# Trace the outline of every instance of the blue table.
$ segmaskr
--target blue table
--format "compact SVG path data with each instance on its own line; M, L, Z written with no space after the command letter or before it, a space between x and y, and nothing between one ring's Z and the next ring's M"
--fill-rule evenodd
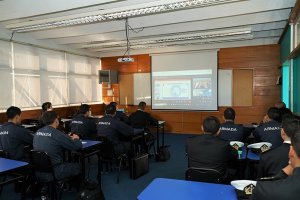
M6 174L19 169L24 167L28 166L28 163L27 162L23 162L9 159L4 158L0 158L0 175Z
M160 178L156 178L149 184L137 198L139 200L203 200L224 200L222 199L231 200L237 200L235 189L230 185L215 184L199 182L180 180Z
M247 157L249 160L258 161L260 160L260 155L261 154L257 153L252 152L249 148L247 155Z

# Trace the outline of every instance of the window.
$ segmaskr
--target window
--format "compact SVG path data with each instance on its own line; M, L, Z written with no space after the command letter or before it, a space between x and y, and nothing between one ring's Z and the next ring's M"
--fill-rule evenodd
M98 78L97 73L100 63L99 59L83 56L79 56L59 51L51 50L20 44L12 43L0 40L0 88L2 97L0 99L0 110L6 110L9 106L14 105L23 108L29 108L40 107L43 102L50 101L55 106L74 104L85 102L85 103L98 102L101 100L101 87L98 83Z

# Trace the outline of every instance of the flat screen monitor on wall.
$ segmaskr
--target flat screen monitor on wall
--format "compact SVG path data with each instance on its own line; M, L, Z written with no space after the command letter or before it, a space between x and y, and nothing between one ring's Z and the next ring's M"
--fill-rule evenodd
M170 54L151 55L152 63L151 72L152 88L152 109L197 110L217 110L218 103L217 80L217 51L206 51L202 52L194 52Z

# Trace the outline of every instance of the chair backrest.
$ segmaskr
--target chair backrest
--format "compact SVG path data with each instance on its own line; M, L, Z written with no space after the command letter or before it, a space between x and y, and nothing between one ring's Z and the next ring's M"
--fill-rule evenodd
M187 169L185 175L186 180L202 182L215 183L222 183L222 179L223 175L218 171L213 169L203 168L199 168L191 167Z
M100 153L102 158L107 159L112 159L114 156L114 148L113 143L106 137L108 136L102 135L97 135L95 140L102 141L100 148Z
M30 155L30 162L33 166L36 172L52 173L54 176L53 168L51 160L49 156L46 152L34 150L31 150Z
M4 150L0 150L0 157L5 158L9 158L8 153L8 152Z

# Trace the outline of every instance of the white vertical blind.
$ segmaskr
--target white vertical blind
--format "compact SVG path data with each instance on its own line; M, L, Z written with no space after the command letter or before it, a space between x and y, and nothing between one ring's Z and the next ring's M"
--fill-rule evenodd
M20 44L13 43L12 47L10 42L0 40L0 91L1 95L0 102L0 110L4 110L13 105L23 108L29 108L40 107L43 102L50 101L54 106L63 105L68 105L69 103L94 102L101 102L101 86L98 82L98 78L97 73L99 69L100 60L98 59L74 55L59 51L51 50ZM12 97L15 96L15 103Z

